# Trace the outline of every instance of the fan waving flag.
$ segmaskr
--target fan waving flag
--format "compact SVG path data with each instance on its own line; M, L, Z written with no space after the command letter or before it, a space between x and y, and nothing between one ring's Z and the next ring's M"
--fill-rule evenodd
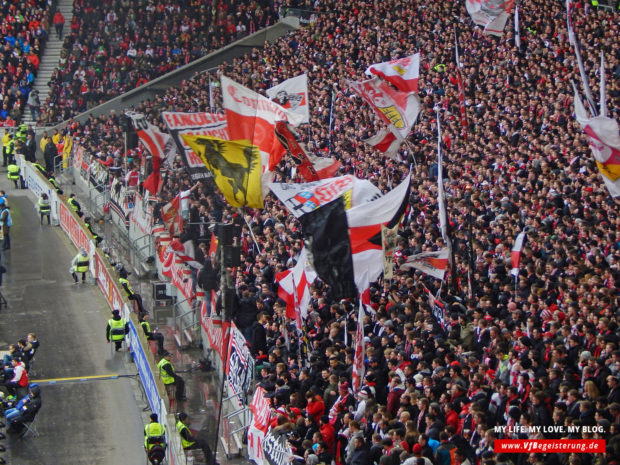
M364 305L360 297L357 321L357 325L355 341L355 349L352 376L352 389L355 394L359 391L364 374L365 367L364 364L365 351L364 340L364 315L365 317Z
M177 195L169 202L162 207L161 212L162 221L163 221L166 227L171 234L180 234L182 231L183 220L180 211L180 197L181 196Z
M301 330L301 320L307 318L307 308L311 298L310 291L308 286L313 283L317 276L309 263L308 256L304 247L297 259L296 265L292 268L276 274L276 281L279 285L278 290L278 296L286 302L286 317L296 320Z
M374 64L367 68L364 74L371 75L376 75L389 82L395 86L399 90L403 92L418 92L419 69L420 61L420 53L402 58L385 62Z
M143 184L144 188L154 195L157 195L161 182L161 175L160 170L163 162L171 166L176 155L176 151L174 141L170 135L162 132L155 126L149 122L143 114L132 112L126 112L126 114L131 120L134 128L140 140L150 153L152 157L152 168L151 172Z
M574 105L576 118L578 122L588 136L590 146L597 166L606 186L612 197L620 197L620 135L618 122L611 118L602 116L589 117L581 99L578 94L576 88L574 90Z
M182 135L183 139L202 160L206 167L213 173L216 184L230 205L234 207L241 207L245 206L263 209L263 199L261 185L261 162L259 150L247 141L228 141L208 136Z
M301 124L302 118L265 97L241 85L222 75L221 80L221 89L228 122L228 132L231 140L249 140L251 144L258 147L261 153L268 156L268 170L272 171L280 161L284 153L285 149L275 135L275 121L287 121L294 126Z
M374 282L383 271L383 252L381 231L383 226L391 229L398 225L406 211L408 203L411 179L409 174L396 188L379 198L352 208L346 212L350 238L356 284L361 287L363 275L367 272L367 282Z
M291 78L277 85L272 87L266 91L267 96L273 101L301 118L301 123L309 123L308 87L307 80L307 74L305 74Z
M421 104L416 94L409 92L405 92L397 91L386 82L376 77L372 79L364 81L348 81L349 87L362 97L375 111L379 118L385 122L393 133L400 139L403 140L407 137L419 114L421 109Z
M439 280L443 280L448 265L449 251L447 247L440 250L432 252L425 252L408 257L404 263L400 265L400 270L407 270L414 268L423 272Z
M524 246L526 234L523 230L517 237L511 251L511 274L516 278L519 274L519 264L522 251Z
M304 145L298 142L297 138L298 134L289 124L283 121L278 121L275 125L275 132L282 145L286 148L293 158L301 175L306 181L310 182L332 177L340 167L340 163L332 158L322 157L317 157L309 153Z
M466 8L475 24L479 25L484 27L483 33L489 35L502 36L509 14L512 10L514 5L514 0L466 0Z
M358 295L354 280L353 266L346 214L343 199L341 197L299 218L302 228L310 261L317 274L324 282L330 286L330 299L354 298Z

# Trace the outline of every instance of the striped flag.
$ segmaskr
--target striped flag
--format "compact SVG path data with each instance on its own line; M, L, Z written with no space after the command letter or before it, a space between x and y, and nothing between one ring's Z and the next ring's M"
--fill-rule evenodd
M383 153L387 156L400 162L400 156L397 154L402 142L389 128L380 129L377 134L369 138L363 140L363 142L374 147L376 149Z
M524 246L526 235L525 231L522 231L517 237L511 251L511 274L516 278L519 274L519 264L522 251Z
M354 393L358 392L361 386L361 382L364 376L364 357L365 353L364 338L364 326L363 322L365 314L364 309L364 305L361 298L360 298L357 322L357 327L355 341L355 349L352 374L352 389Z
M519 48L521 47L520 26L519 21L519 11L518 6L515 6L514 20L515 42L516 47Z
M404 263L400 265L400 270L407 270L414 268L423 272L439 280L443 280L448 265L449 253L448 247L446 247L438 251L421 253L408 257Z

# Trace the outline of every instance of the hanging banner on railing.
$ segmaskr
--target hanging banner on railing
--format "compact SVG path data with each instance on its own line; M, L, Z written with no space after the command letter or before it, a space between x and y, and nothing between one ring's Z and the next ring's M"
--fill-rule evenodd
M207 316L207 303L203 300L201 307L201 325L207 336L211 348L215 350L219 356L223 366L225 358L224 349L227 345L226 336L226 331L230 323L218 319L212 318Z
M271 428L265 436L261 444L263 456L263 465L288 465L292 462L293 456L290 445L288 444L286 435L274 433Z
M171 252L167 252L163 251L162 270L162 274L167 277L170 277L174 286L180 291L187 300L191 302L195 298L194 281L191 275L191 271L185 266L175 260L175 254ZM160 259L162 255L160 252Z
M97 252L94 256L95 274L99 287L106 298L111 310L122 308L123 302L121 295L115 283L115 279L110 274L102 259Z
M229 384L235 395L240 396L250 388L254 367L254 361L250 352L245 338L239 329L232 322L230 333L228 356L226 368L226 373L228 378Z
M134 224L144 235L148 235L152 234L153 223L152 208L143 198L139 193L136 193L134 198L135 200L134 208L129 215L130 222Z
M78 250L83 246L88 252L90 249L90 241L86 233L82 228L78 221L65 204L61 202L59 205L59 211L60 227L64 230Z
M226 140L229 140L226 115L202 112L194 113L168 112L163 112L162 117L170 132L177 146L178 150L182 155L192 180L196 180L211 177L211 173L207 169L202 161L185 142L180 135L204 135L216 137Z

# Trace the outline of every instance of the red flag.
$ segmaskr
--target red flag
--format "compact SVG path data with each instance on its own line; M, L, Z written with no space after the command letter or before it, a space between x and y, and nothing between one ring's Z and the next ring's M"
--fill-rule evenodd
M161 175L160 170L162 162L158 156L153 155L152 164L152 170L150 174L147 178L143 183L143 187L151 193L156 196L159 189L161 181Z
M390 129L384 128L375 135L362 141L372 146L391 158L399 159L398 151L402 142L396 136Z
M332 158L324 157L317 157L309 153L304 145L298 142L296 131L287 123L283 121L279 121L275 123L275 133L278 139L281 143L288 151L294 159L300 173L305 180L310 182L333 177L334 175L341 166L340 162Z
M161 213L162 219L168 230L173 235L180 232L179 224L178 223L180 217L182 222L182 219L180 213L180 198L178 194L177 196L172 199L172 200L162 207Z

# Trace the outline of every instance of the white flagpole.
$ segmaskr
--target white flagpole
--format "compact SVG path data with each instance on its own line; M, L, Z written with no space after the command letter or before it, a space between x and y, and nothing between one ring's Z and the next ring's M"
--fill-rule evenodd
M522 48L521 47L520 29L519 18L519 10L517 5L515 5L514 21L515 39L515 44L518 49Z
M600 74L600 99L599 97L600 116L605 117L607 116L606 95L606 81L605 68L604 53L605 52L601 51Z

